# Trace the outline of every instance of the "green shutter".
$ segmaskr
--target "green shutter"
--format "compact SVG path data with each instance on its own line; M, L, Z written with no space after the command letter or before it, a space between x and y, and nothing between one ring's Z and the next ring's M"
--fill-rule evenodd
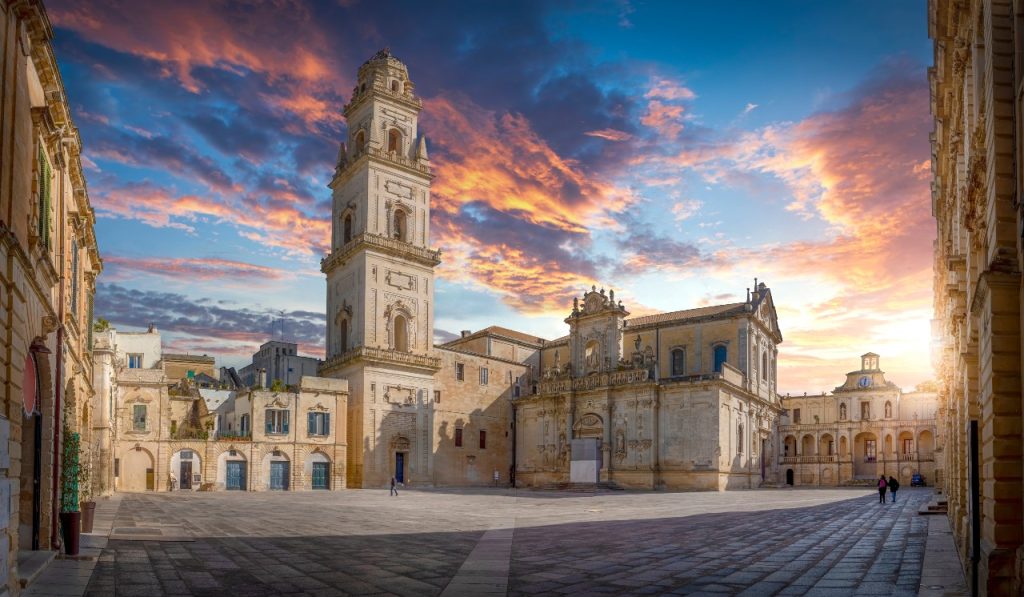
M49 223L51 180L51 170L42 145L40 145L38 152L38 173L39 177L38 186L39 207L38 222L38 236L43 247L49 248Z
M94 298L90 295L88 303L88 319L87 323L88 327L87 336L87 349L91 352L93 349L93 336L94 328L93 330L94 322L93 323L94 315Z

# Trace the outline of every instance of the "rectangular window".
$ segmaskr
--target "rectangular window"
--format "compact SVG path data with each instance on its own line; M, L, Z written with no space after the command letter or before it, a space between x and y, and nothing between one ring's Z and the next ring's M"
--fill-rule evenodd
M795 424L799 424L801 421L801 409L798 408L793 410L793 420Z
M463 443L463 428L455 428L455 447L462 447Z
M479 383L482 385L488 385L488 368L482 366L479 371Z
M440 403L441 399L441 391L439 390L435 390L434 393L434 402L436 403Z
M480 430L479 435L479 448L482 449L486 449L486 431L484 430Z
M287 434L289 430L289 411L285 410L266 409L266 420L265 431L269 434Z
M875 462L877 457L876 446L876 440L865 440L865 462Z
M138 431L146 431L146 424L147 406L143 404L133 405L133 430Z
M905 455L910 454L913 450L913 440L908 438L902 440L902 453Z
M115 458L114 463L114 477L119 477L120 475L120 460L119 458Z
M327 436L330 432L330 414L323 412L309 412L307 421L308 433L311 436Z
M861 402L861 419L866 420L870 419L870 402Z
M128 368L133 369L137 369L142 368L143 362L143 354L128 354Z
M464 363L455 363L455 375L457 381L464 381Z

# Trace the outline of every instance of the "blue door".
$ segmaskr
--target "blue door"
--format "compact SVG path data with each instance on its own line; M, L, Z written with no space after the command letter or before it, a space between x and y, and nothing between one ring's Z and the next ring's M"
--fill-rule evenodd
M269 489L274 490L288 490L289 466L289 462L285 461L272 461L270 464L270 484Z
M714 371L718 373L722 372L722 366L727 360L727 347L720 345L714 348Z
M404 483L404 453L398 452L400 453L396 453L395 477L396 483Z
M329 463L321 462L314 462L312 465L312 489L329 489L328 472L329 474Z
M228 461L226 472L226 490L246 490L246 474L244 461Z

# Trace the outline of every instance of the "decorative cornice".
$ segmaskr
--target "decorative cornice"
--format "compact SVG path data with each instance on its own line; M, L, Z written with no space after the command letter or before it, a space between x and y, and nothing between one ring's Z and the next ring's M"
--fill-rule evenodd
M321 271L326 274L341 265L361 250L372 250L420 264L429 267L435 267L441 263L441 251L422 248L406 242L371 233L364 233L354 237L351 241L321 260Z
M402 366L429 372L434 372L440 369L440 358L435 356L418 354L374 347L360 346L327 360L321 366L318 373L322 376L327 376L340 370L346 365L360 361L365 362Z

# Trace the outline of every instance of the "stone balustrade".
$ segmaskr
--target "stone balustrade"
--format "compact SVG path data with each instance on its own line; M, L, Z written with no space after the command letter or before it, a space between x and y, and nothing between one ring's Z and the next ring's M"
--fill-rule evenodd
M319 370L320 375L325 375L335 370L345 363L359 359L435 370L439 369L441 360L439 357L376 347L360 346L329 359L322 364Z
M412 260L431 267L438 265L441 261L441 251L420 247L404 241L370 233L363 233L356 236L350 241L321 260L321 272L327 273L349 258L359 249L365 246L396 257Z

